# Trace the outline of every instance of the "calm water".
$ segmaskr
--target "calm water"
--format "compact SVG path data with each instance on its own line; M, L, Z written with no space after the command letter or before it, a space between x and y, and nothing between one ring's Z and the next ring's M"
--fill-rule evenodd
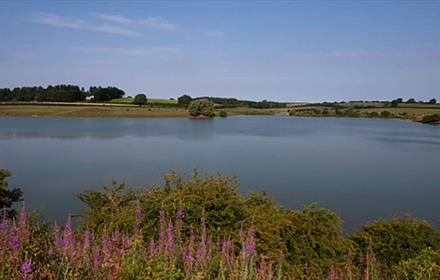
M145 185L160 182L161 174L171 169L189 173L193 167L203 172L219 172L238 176L240 183L239 191L245 194L252 190L266 190L280 203L293 207L315 202L342 214L345 229L351 229L368 220L409 213L428 219L440 228L440 127L398 120L347 119L341 118L302 118L272 116L268 117L232 117L224 119L199 120L163 118L152 119L8 118L0 118L0 167L12 170L15 174L10 180L11 186L22 186L27 204L31 208L43 208L48 217L63 221L67 213L78 213L82 205L75 195L82 191L108 184L114 179L134 185Z

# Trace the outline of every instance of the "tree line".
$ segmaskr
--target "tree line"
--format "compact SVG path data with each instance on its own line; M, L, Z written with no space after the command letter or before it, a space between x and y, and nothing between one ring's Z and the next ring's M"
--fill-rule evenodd
M188 107L192 101L197 100L207 100L211 101L215 103L217 108L230 108L245 107L262 109L277 108L285 108L288 104L281 102L270 101L266 100L258 101L241 100L234 98L210 97L199 97L193 98L188 95L183 95L178 98L178 102L182 107Z
M93 101L99 101L97 102L107 101L116 98L121 98L125 93L124 91L116 87L98 87L94 86L86 90L75 85L62 84L64 85L50 85L46 88L40 86L38 87L17 87L12 89L6 88L0 89L0 102L9 102L13 101L22 102L30 102L34 101L45 102L75 102L84 101L87 96L93 96Z

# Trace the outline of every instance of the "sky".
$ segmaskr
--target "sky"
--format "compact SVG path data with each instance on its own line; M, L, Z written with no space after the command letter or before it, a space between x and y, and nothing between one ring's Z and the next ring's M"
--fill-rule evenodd
M306 1L244 1L146 2L136 1L0 1L0 87L35 86L67 83L82 86L117 86L130 95L145 93L148 97L167 98L183 95L233 97L242 99L302 102L349 100L388 100L399 97L426 100L434 97L440 100L440 1L350 1Z

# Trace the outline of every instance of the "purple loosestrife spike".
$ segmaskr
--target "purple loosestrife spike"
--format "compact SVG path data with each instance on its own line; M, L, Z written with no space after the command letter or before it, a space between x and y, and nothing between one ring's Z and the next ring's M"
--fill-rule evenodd
M183 224L183 220L184 214L183 207L182 209L181 205L177 211L176 216L176 237L179 244L181 243L181 235Z
M104 236L102 238L102 250L103 256L105 261L106 260L110 259L111 255L111 244L108 236L106 235L108 234L104 234Z
M21 209L20 212L20 222L26 222L27 220L27 214L26 209L24 201Z
M115 243L119 242L119 241L121 237L120 231L119 227L116 227L113 234L112 238L112 242Z
M28 259L27 254L27 252L25 258L25 259L23 263L22 263L20 267L20 271L23 277L23 279L31 279L32 269L32 263L30 259Z
M16 230L13 230L11 235L10 236L9 242L10 248L11 248L13 252L18 250L20 246L20 241L19 236Z
M130 245L130 237L128 235L124 235L122 239L123 246L126 248L128 248Z
M96 245L93 251L92 261L93 269L96 271L98 271L101 265L101 259L99 249Z
M92 240L92 236L88 228L84 231L83 242L83 247L82 245L83 250L82 250L84 255L86 255L91 245Z
M168 256L168 257L172 257L174 245L173 231L174 232L173 228L173 224L170 222L166 231L167 238L166 249Z
M253 255L256 243L255 240L254 236L255 234L255 230L253 226L251 226L248 231L248 235L245 244L245 252L247 257L249 257L252 255Z
M139 201L136 204L135 215L135 219L134 230L135 234L140 235L140 229L142 216L142 212Z
M74 252L74 243L72 225L71 220L71 216L69 215L67 220L65 224L63 235L63 244L65 252L67 253L69 257L72 257Z

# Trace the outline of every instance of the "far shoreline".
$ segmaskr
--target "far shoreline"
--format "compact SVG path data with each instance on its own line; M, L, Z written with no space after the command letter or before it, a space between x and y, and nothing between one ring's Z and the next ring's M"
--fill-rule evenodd
M155 106L147 105L141 106L130 104L90 103L85 103L77 102L73 103L61 102L51 102L37 103L33 102L13 103L3 103L0 103L0 117L22 117L31 118L54 117L77 118L182 118L201 119L192 117L185 108L176 106ZM291 107L281 108L262 109L245 107L238 107L234 108L223 108L214 110L217 118L220 111L225 111L228 116L263 116L284 115L288 117L290 113L295 112L296 109ZM306 114L296 115L292 115L289 117L325 118L333 117L338 118L344 117L349 118L384 119L399 119L422 123L423 113L404 117L393 115L389 117L348 116ZM432 122L433 125L439 125L440 122ZM425 111L421 108L420 111Z

